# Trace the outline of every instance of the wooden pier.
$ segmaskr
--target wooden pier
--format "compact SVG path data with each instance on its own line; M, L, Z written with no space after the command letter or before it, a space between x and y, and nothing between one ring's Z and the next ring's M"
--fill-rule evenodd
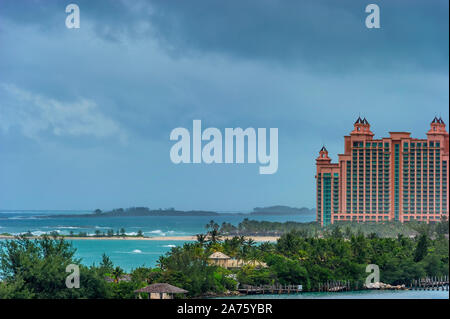
M288 294L295 293L306 292L301 285L262 285L256 286L244 285L237 290L241 293L249 295L252 294ZM317 288L307 291L312 292L312 291L319 292L332 292L349 291L353 290L353 288L357 289L357 287L353 287L350 281L330 281L325 283L319 284Z
M335 281L329 281L322 283L320 283L311 290L306 290L300 285L261 285L257 286L243 285L237 290L242 294L250 295L259 294L291 294L305 292L339 292L365 289L363 283L359 282L352 282L348 280L339 280ZM448 276L444 276L442 277L423 278L418 280L414 280L407 284L392 286L383 284L383 286L376 289L385 290L397 290L401 289L412 290L436 290L449 291L449 285Z
M300 285L265 285L255 286L243 285L242 287L237 290L241 293L249 295L254 294L286 294L297 293L302 292L302 286Z
M414 290L436 290L449 291L449 283L448 276L445 276L441 277L434 277L428 278L430 277L420 279L418 280L413 280L410 284L409 289Z
M318 287L308 290L303 289L302 285L262 285L256 286L244 285L237 290L242 294L245 294L249 295L254 294L287 294L305 292L338 292L345 291L358 290L358 286L354 286L350 281L346 280L347 281L330 281L323 283L319 283Z
M353 290L353 287L349 280L343 281L338 280L340 281L328 281L324 283L319 283L318 288L314 291L321 292L334 292L349 291Z

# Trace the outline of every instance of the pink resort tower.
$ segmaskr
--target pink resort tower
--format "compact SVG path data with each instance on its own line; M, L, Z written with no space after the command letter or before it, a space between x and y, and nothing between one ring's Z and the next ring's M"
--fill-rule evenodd
M354 124L354 128L350 135L345 137L345 153L339 155L338 163L331 163L326 147L322 147L316 160L317 210L317 220L323 227L338 221L371 222L394 221L405 222L415 220L427 222L435 222L448 217L449 206L448 199L449 192L448 185L449 135L442 119L435 117L425 139L412 138L409 132L390 132L390 137L375 139L367 120L359 117Z

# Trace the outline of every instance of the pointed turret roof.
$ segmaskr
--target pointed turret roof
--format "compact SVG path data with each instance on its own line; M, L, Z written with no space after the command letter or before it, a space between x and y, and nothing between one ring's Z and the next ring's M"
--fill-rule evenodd
M362 124L363 122L361 118L362 117L358 117L358 118L355 123L356 124Z

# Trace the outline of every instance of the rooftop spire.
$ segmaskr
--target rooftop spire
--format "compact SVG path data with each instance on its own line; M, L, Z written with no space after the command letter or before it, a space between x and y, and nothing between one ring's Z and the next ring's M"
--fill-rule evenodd
M352 132L350 133L353 135L360 135L369 136L369 138L374 135L370 130L370 125L366 118L364 116L363 120L359 115L355 123L354 124L354 128Z
M362 123L362 120L359 116L358 118L354 124L358 124Z
M330 164L331 160L328 156L328 152L325 146L323 146L319 152L319 156L316 160L317 163L326 164Z
M444 135L448 134L446 131L446 126L441 116L437 117L439 116L436 115L430 124L430 129L427 133L427 135L440 135L444 134Z

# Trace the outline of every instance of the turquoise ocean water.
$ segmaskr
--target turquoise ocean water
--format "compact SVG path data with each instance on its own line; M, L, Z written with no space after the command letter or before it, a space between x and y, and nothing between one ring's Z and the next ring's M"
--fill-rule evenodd
M183 245L184 241L159 241L137 240L73 240L72 243L77 250L77 257L82 258L82 263L89 265L94 263L98 264L101 260L101 257L103 253L107 254L115 264L123 268L124 270L129 271L140 266L153 267L155 266L159 257L170 250L173 247Z
M79 217L63 218L43 218L40 216L49 216L57 214L79 214L90 213L83 211L0 211L0 233L20 234L29 231L36 235L55 231L59 233L68 235L72 231L75 233L82 232L86 232L93 235L97 229L104 232L110 229L117 230L121 228L125 228L127 234L131 235L136 234L137 230L142 230L145 236L175 236L192 235L205 232L205 226L212 218L216 223L228 222L236 225L245 218L256 220L276 221L283 222L287 221L306 222L310 222L315 220L315 215L276 216L272 215L233 215L227 214L216 216L188 216L184 217L176 216L129 217L97 217L83 218Z
M181 236L193 235L205 232L205 225L212 219L218 223L227 222L236 225L245 218L260 220L285 222L286 221L309 222L316 220L314 215L280 216L254 215L250 216L246 215L196 216L188 216L184 217L176 216L132 217L96 217L84 218L80 217L62 218L42 218L42 216L51 216L57 214L84 214L90 212L82 211L0 211L0 233L7 233L16 235L30 231L33 235L40 235L44 233L57 232L64 235L69 235L71 231L75 233L84 232L93 235L97 229L105 233L108 229L118 230L123 227L128 235L136 234L140 230L148 237ZM127 271L143 265L150 266L155 266L159 256L165 253L175 246L182 245L182 241L105 240L96 240L72 240L73 245L77 250L77 257L81 257L83 263L89 265L100 262L103 253L108 254L114 263Z

